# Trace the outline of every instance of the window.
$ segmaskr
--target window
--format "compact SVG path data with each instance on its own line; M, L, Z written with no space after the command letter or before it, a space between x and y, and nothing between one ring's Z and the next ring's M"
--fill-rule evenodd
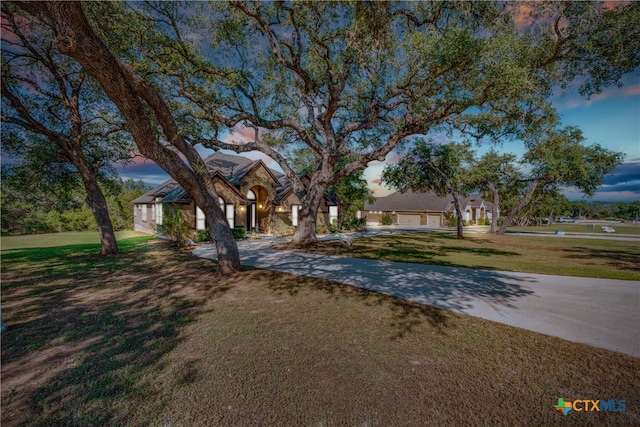
M335 219L336 223L337 223L338 217L338 206L329 206L329 224L333 224Z
M206 219L204 213L200 208L196 206L196 230L206 230Z
M156 224L158 225L162 225L163 216L162 203L158 203L157 205L156 212Z
M224 200L220 197L218 197L218 205L223 212L225 211L225 204Z
M300 205L292 205L292 225L294 226L298 226L298 221Z
M226 217L229 224L230 228L234 228L234 227L235 221L234 223L235 215L235 209L233 204L227 204L226 207Z
M248 190L247 195L246 193L246 198L249 200L256 200L256 196L254 192L252 190Z

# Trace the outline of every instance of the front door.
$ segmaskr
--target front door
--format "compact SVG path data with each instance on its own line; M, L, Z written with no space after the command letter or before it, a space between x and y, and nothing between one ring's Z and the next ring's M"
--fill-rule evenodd
M247 213L247 222L248 228L249 230L253 230L257 229L257 214L256 203L254 202L248 206Z

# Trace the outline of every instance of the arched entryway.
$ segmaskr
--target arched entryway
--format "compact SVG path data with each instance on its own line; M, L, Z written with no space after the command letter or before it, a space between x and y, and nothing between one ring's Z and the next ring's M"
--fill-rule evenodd
M255 186L247 191L246 198L248 203L247 208L247 217L246 219L247 229L251 231L255 230L258 231L260 227L262 219L267 216L268 194L267 190L261 186Z

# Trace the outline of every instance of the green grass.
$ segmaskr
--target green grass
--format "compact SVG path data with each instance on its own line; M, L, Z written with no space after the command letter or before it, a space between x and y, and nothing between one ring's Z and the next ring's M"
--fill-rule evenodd
M606 224L596 223L592 223L593 227L589 228L588 223L564 223L562 224L554 224L546 226L509 227L508 231L529 232L554 232L558 230L562 230L568 233L592 233L605 235L607 234L601 231L601 226ZM615 224L607 223L606 225L616 230L616 234L627 234L640 235L640 224L625 223Z
M464 240L457 240L454 234L433 232L386 236L377 236L353 240L353 247L343 249L337 241L323 242L304 250L356 257L449 266L534 273L630 280L640 280L640 242L573 238L566 236L560 238L485 234L466 234Z
M100 242L99 237L97 232L67 232L63 233L54 233L26 235L4 235L0 237L0 248L2 251L7 250L25 248L33 248L56 247L67 245L96 244ZM149 237L149 235L144 233L127 230L125 231L116 232L116 239L119 241L133 237L141 237L145 236Z
M121 242L122 255L99 258L90 247L15 250L2 253L2 312L9 329L2 335L2 425L48 426L53 425L217 425L303 426L532 425L637 425L640 421L640 359L429 307L335 283L262 270L247 270L225 279L215 275L215 264L158 240L130 239ZM626 399L626 413L570 413L566 418L553 409L558 399Z

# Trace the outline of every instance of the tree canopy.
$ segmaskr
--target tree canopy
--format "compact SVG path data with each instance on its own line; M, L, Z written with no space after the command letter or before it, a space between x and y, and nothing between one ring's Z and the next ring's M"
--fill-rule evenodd
M397 146L437 132L461 132L492 139L534 129L554 112L547 100L554 87L567 87L575 82L586 97L620 81L621 75L637 69L640 62L640 5L575 2L281 2L233 2L183 3L166 2L85 4L82 17L76 7L66 6L64 15L51 7L19 4L57 25L56 47L89 67L118 104L147 156L175 169L175 160L148 137L155 132L186 158L193 172L200 164L193 149L197 144L240 152L259 150L273 158L285 172L302 202L300 222L292 243L301 245L315 242L315 218L324 193L335 181L365 168L370 161L383 159ZM301 147L310 147L317 162L307 187L292 168L292 154ZM196 192L198 175L181 170L182 182L188 191ZM251 140L235 140L227 132L244 128L254 132ZM139 112L143 103L149 107L159 128ZM95 37L83 38L90 27L109 50L103 52ZM111 20L101 20L105 10L113 11ZM123 96L128 91L135 93L138 101Z
M117 254L118 248L106 200L98 183L116 175L111 162L128 159L134 147L125 129L123 121L98 84L90 78L76 62L52 49L49 40L54 36L51 28L17 10L10 3L3 3L2 8L2 107L3 152L14 157L14 162L20 162L22 170L30 170L39 182L53 182L52 188L69 191L71 185L81 182L86 191L86 200L93 212L101 240L101 254Z

